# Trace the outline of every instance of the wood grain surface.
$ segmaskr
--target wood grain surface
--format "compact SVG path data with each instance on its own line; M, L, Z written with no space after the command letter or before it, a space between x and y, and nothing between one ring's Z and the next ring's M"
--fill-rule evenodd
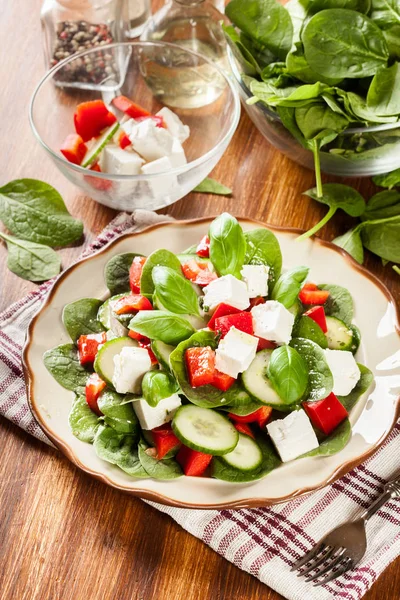
M3 419L0 431L0 600L7 600L213 600L278 600L280 596L249 575L237 569L199 541L182 530L169 518L144 503L113 490L83 474L56 451L35 440ZM92 240L115 214L79 193L56 169L35 141L29 127L27 112L29 99L37 82L44 72L39 17L41 0L0 0L0 25L2 56L0 61L1 101L1 148L0 185L18 177L35 177L49 182L61 192L71 213L84 221L86 240ZM313 173L298 166L269 146L244 115L232 143L212 175L235 191L232 198L192 194L165 211L178 218L188 218L219 213L224 210L276 224L308 228L321 217L326 209L300 194L313 185ZM0 310L36 287L18 278L6 269L6 249L0 245ZM399 558L386 571L366 596L365 600L394 600L400 597L400 562ZM367 266L386 283L399 300L400 280L389 267L384 269L378 259L368 255ZM351 223L351 219L339 214L320 234L330 240ZM78 257L82 249L77 246L61 251L63 266L67 266ZM373 190L371 182L367 179L352 182L367 198Z

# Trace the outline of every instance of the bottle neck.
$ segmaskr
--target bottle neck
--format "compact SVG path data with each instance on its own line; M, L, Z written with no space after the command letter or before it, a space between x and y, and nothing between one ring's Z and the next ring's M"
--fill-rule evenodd
M188 6L190 7L202 4L206 0L174 0L176 3L184 6Z

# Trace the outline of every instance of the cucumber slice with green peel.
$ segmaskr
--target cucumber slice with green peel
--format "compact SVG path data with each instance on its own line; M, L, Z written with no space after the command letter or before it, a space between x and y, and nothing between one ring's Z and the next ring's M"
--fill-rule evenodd
M111 141L114 135L119 128L119 124L120 123L116 122L104 131L94 144L86 153L83 159L81 166L85 168L90 166L97 160L99 156L101 151L103 150L107 143Z
M221 459L231 466L241 471L254 471L258 469L262 462L263 456L262 452L259 446L252 438L245 434L239 433L239 440L237 445L233 451L224 455Z
M272 352L270 349L266 349L257 353L254 359L246 371L242 372L242 382L248 393L262 403L273 407L277 407L283 404L282 400L272 386L272 385L266 374Z
M170 355L175 348L175 347L164 343L158 340L153 340L151 343L151 348L161 366L165 369L169 371L171 370L169 359Z
M335 317L332 317L326 316L327 330L328 328L326 335L329 349L351 351L354 344L353 335L354 337L353 331L341 320Z
M129 294L127 293L123 294L119 294L111 297L104 302L100 307L98 311L97 318L103 325L106 329L110 329L111 325L110 310L111 310L110 303L119 299Z
M120 353L124 347L137 347L138 345L136 341L128 337L119 337L106 342L99 351L94 362L94 369L99 376L109 385L113 386L112 381L114 373L114 357Z
M184 405L179 408L175 414L172 423L172 428L175 434L181 442L190 448L201 452L217 456L224 455L233 451L239 440L239 433L229 420L224 416L216 411L209 409L193 405Z

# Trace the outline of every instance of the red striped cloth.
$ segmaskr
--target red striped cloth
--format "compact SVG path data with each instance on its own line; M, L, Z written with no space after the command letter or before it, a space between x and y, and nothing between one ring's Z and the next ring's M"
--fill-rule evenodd
M209 511L178 509L150 503L159 510L169 515L186 530L200 539L238 567L252 574L290 600L323 600L336 599L357 600L363 596L391 561L400 555L400 502L394 500L385 505L367 525L368 549L363 561L354 570L321 588L315 588L290 573L290 565L335 525L357 516L379 494L385 481L391 478L399 465L400 447L400 424L397 425L384 446L369 460L330 486L314 494L273 507L253 509ZM28 407L21 367L21 352L28 324L39 308L53 282L47 282L24 298L15 303L0 315L0 414L44 442L50 443L33 418ZM102 232L94 243L84 252L84 256L99 249L123 232L136 229L156 220L164 220L169 218L144 211L137 211L133 217L122 213ZM400 596L400 592L393 590L394 598Z

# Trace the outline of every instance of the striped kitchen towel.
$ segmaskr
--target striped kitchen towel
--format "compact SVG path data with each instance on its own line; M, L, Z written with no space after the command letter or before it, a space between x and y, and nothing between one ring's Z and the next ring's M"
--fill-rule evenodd
M238 567L252 574L290 600L328 600L332 598L351 600L357 600L363 596L391 561L400 555L400 502L394 500L385 505L368 524L368 550L363 560L355 570L320 588L307 584L290 571L291 564L308 550L330 529L340 523L356 517L362 509L367 507L380 492L385 482L393 476L399 464L400 448L400 424L397 424L384 446L371 458L335 483L311 495L276 506L254 509L211 511L179 509L159 505L151 502L152 506L169 515L185 529L200 539ZM27 327L53 282L47 282L0 314L0 413L25 430L45 442L50 443L33 418L28 407L21 365L21 353ZM136 230L150 223L171 218L144 211L137 211L132 215L120 214L84 252L83 257L98 250L123 232ZM400 597L400 590L396 590L394 597Z

